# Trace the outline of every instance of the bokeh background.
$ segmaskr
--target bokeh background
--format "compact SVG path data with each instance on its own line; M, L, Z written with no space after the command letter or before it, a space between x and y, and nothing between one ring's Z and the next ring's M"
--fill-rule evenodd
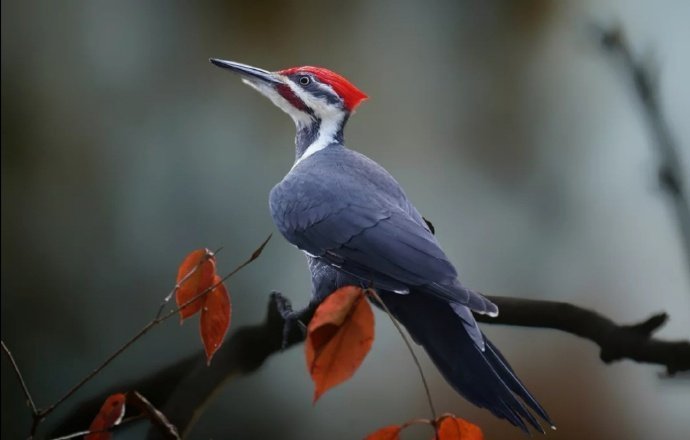
M690 3L682 0L528 1L245 1L186 2L2 1L2 338L12 348L39 405L52 401L149 320L172 283L180 260L192 248L225 246L218 263L226 271L244 259L274 229L267 211L267 192L290 168L294 156L292 121L235 77L208 64L209 55L237 60L274 70L300 64L324 65L345 75L371 97L350 120L346 143L380 162L398 178L422 213L434 222L439 237L466 284L488 293L568 301L598 310L620 322L634 322L662 309L672 314L661 338L690 338L690 277L673 210L656 180L658 158L637 101L619 65L600 50L590 24L621 24L635 49L656 68L662 106L686 163L690 136ZM258 438L358 438L378 427L428 415L422 387L404 345L385 316L378 314L377 337L373 350L354 379L328 393L314 408L301 348L272 357L259 372L224 386L191 432L191 439ZM678 439L689 435L690 381L660 378L662 368L625 362L604 366L593 343L553 331L483 326L560 426L551 439ZM262 321L269 291L276 289L304 304L311 289L303 255L276 236L260 259L232 280L233 328ZM142 376L200 349L196 327L167 322L138 343L76 397L73 403L121 381ZM437 406L481 425L488 439L523 438L517 430L457 397L423 356ZM25 438L31 418L5 359L2 363L2 438ZM429 438L430 431L412 429L405 438ZM140 438L147 431L141 427L117 438ZM72 402L54 415L55 421L70 411Z

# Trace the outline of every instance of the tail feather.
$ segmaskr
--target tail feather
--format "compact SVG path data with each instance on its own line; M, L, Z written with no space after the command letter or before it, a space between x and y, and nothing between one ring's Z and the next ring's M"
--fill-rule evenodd
M454 303L450 303L449 305L454 312L462 319L462 323L466 331L474 343L481 351L485 351L485 338L478 326L476 321L470 309L462 304Z
M514 371L505 358L495 346L487 338L486 344L492 355L489 358L493 365L495 370L498 371L502 378L508 385L512 391L516 394L525 402L543 419L554 426L545 410L531 394L524 385L518 378Z
M413 290L407 296L382 292L382 298L395 317L403 324L416 342L423 346L441 373L454 389L475 405L488 409L496 416L506 420L528 433L527 422L539 432L544 432L536 418L526 406L551 425L553 425L547 413L523 385L505 359L494 345L484 337L485 349L481 350L476 341L468 331L464 321L447 303L428 293Z

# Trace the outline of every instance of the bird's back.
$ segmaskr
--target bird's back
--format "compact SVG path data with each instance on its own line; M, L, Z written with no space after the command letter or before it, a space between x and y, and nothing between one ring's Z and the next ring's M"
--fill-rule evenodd
M269 203L272 217L277 227L289 241L292 228L318 221L319 217L345 209L350 205L370 207L372 211L393 209L401 211L422 228L429 230L422 217L408 199L400 185L388 171L371 159L342 145L332 145L298 162L283 179L272 190L269 197Z

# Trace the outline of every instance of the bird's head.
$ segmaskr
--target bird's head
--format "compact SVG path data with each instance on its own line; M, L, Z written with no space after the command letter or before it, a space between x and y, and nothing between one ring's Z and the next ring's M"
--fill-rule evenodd
M243 81L270 99L273 103L291 116L298 125L310 125L312 120L337 120L344 121L367 96L341 75L324 68L311 66L295 67L273 72L236 62L211 58L210 61L216 66L230 70L240 75Z

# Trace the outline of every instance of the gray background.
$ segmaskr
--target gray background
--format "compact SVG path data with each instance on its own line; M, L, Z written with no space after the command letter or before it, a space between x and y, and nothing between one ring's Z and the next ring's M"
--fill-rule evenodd
M218 261L221 270L230 270L274 230L267 209L267 192L290 168L294 155L292 121L233 76L207 64L209 55L237 60L274 70L301 64L322 65L344 74L371 97L350 121L346 143L380 162L398 178L422 213L434 222L439 237L466 284L488 293L569 301L601 311L619 322L632 322L664 309L673 315L660 337L690 338L690 281L674 216L656 181L656 158L643 117L624 75L598 48L587 26L594 21L622 23L635 47L657 66L661 100L680 146L690 145L690 52L690 4L685 1L382 1L322 2L317 0L245 2L2 1L2 337L13 350L40 406L55 399L148 320L173 282L178 263L192 248L226 246ZM224 387L196 426L191 438L355 438L382 426L428 415L423 389L405 347L386 317L377 313L377 340L356 377L325 395L315 407L301 348L271 358L260 372ZM560 426L551 439L674 439L689 434L690 386L687 379L659 379L660 368L624 362L604 367L593 344L555 331L484 326L486 330ZM230 282L234 305L233 328L262 320L269 290L278 289L303 304L310 286L303 256L277 236L260 259ZM181 327L169 321L138 343L76 397L76 401L120 380L140 376L200 349L196 323ZM423 355L436 405L481 425L488 439L521 438L518 431L454 394ZM25 437L31 419L4 359L2 363L2 434L4 439ZM429 438L430 431L415 427L405 438Z

